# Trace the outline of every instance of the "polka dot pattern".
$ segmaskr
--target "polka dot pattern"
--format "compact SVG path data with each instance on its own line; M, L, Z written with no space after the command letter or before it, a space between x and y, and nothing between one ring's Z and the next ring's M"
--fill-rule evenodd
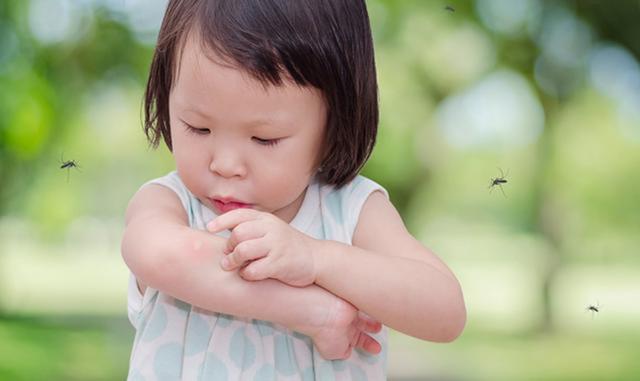
M255 346L245 333L245 327L241 327L236 330L231 339L229 350L229 356L236 366L241 369L246 369L252 366L256 358L256 350Z
M167 315L165 307L162 305L156 305L150 320L146 326L143 326L144 332L141 339L143 342L147 342L152 341L161 336L165 330L167 326Z
M170 343L162 346L158 349L153 362L154 371L157 381L174 381L180 379L181 367L182 346L178 343Z
M354 381L367 381L367 377L365 372L364 372L360 366L354 364L350 364L349 367L351 378Z
M264 337L273 335L274 331L273 325L269 322L260 320L254 320L254 323L256 328L261 336Z
M335 378L334 369L331 361L322 361L321 365L320 365L318 373L316 375L319 381L335 381Z
M269 364L264 364L257 372L254 378L254 381L271 381L276 379L275 369L273 365Z
M208 353L206 357L206 362L202 365L200 374L198 380L201 381L226 381L229 377L229 373L226 364L222 361L213 353Z
M253 380L261 381L282 379L311 381L354 380L367 380L367 374L373 380L384 379L386 370L386 332L376 337L383 346L383 352L378 356L356 351L348 360L328 361L321 358L310 337L292 331L268 321L235 317L228 314L205 311L153 289L154 294L147 294L139 309L131 312L139 322L128 381L178 380L182 377L194 378L200 381ZM355 205L361 205L371 192L382 188L370 180L359 176L350 184L340 189L315 183L310 186L302 206L305 214L298 214L292 225L317 239L328 239L350 243L349 231L357 222L359 211ZM205 207L188 191L175 172L154 182L174 190L186 211L193 228L203 230L207 222L216 216Z
M333 362L333 366L335 370L340 371L342 371L346 369L347 364L347 360L334 360Z
M275 339L275 362L276 368L280 374L287 376L291 376L297 372L297 368L296 361L295 357L293 353L293 344L288 336L282 335L278 335Z
M205 351L211 335L205 333L210 331L209 325L199 314L192 314L189 319L185 340L185 355L190 356Z

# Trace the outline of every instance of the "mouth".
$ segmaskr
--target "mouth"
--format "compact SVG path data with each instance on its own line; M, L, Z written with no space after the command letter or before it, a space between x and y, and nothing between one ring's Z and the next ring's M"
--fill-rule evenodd
M232 210L243 208L249 208L253 205L244 203L234 199L228 198L209 198L209 200L219 214L222 214Z

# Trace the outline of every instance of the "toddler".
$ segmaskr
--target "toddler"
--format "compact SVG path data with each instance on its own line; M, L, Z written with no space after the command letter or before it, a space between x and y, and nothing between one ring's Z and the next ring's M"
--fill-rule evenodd
M377 88L372 37L364 0L170 0L161 26L145 93L145 133L155 147L162 139L174 155L176 171L142 185L129 203L121 253L131 271L128 306L129 317L136 330L128 380L382 380L386 378L387 327L424 340L446 342L456 339L465 325L466 313L459 282L443 262L409 234L383 186L358 174L374 147L378 120Z

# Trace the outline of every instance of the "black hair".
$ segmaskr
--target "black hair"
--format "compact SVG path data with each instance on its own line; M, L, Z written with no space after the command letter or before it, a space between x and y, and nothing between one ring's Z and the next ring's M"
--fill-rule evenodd
M311 86L320 89L327 107L327 125L319 175L320 181L340 187L354 178L368 159L375 143L378 123L378 97L373 44L368 14L363 0L170 0L163 19L149 74L144 101L144 129L151 146L157 147L161 137L171 151L169 112L169 95L175 80L183 46L189 33L198 33L203 45L265 85L280 86L284 78L302 86Z

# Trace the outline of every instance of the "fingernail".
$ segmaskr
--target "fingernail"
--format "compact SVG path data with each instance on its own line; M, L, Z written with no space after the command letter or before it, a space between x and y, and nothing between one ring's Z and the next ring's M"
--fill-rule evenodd
M228 269L229 265L230 265L229 261L225 256L221 261L221 265L225 270Z

